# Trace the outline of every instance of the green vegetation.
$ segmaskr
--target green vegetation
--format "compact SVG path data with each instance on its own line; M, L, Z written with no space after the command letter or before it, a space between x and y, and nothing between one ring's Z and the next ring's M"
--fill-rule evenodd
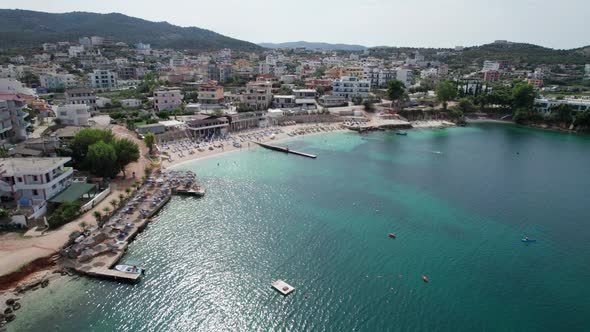
M387 85L387 95L389 99L391 99L393 105L394 101L397 104L400 99L404 96L406 86L401 81L397 80L391 80Z
M436 91L437 99L438 101L442 103L443 107L443 110L447 110L448 101L453 100L457 95L457 87L452 82L448 81L442 81L437 87Z
M121 170L125 176L124 169L126 165L139 159L139 149L137 144L127 139L116 139L110 130L92 129L83 129L78 133L70 144L70 148L72 152L72 158L78 169L89 171L96 175L103 177L115 177Z
M78 200L74 202L70 202L62 203L51 215L48 219L48 221L50 228L54 229L74 220L78 216L80 212L81 204Z
M144 136L144 142L148 148L149 149L149 153L152 154L156 139L155 135L151 132L147 132Z
M164 22L152 22L116 13L104 14L77 12L58 14L21 10L15 10L1 9L0 14L0 44L4 47L36 47L45 42L71 41L83 36L92 36L96 35L106 37L132 45L139 42L148 43L157 48L166 48L204 50L215 50L225 48L246 51L255 51L262 48L254 44L227 37L208 30L192 27L184 28Z

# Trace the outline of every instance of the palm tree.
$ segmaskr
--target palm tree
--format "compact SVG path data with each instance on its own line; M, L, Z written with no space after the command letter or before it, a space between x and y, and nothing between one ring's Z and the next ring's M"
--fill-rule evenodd
M118 201L115 199L114 199L110 201L110 203L113 207L113 209L117 209L116 208L118 204Z
M125 193L128 195L126 196L130 196L131 190L130 188L126 188L125 191Z
M95 211L94 210L93 215L96 219L97 223L101 223L100 222L102 218L102 216L100 212L99 211Z
M118 206L122 206L125 202L124 203L124 198L125 198L123 194L119 194L118 196L119 200L118 204L120 205Z
M105 212L105 216L107 216L109 214L110 210L110 208L108 207L104 207L103 210Z

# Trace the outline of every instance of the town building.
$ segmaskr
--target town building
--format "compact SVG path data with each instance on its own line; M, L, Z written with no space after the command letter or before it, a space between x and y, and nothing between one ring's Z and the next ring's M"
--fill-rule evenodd
M23 110L27 105L27 100L16 94L0 92L0 145L4 146L10 143L17 143L15 142L26 140L27 136L27 129L30 125L27 119L29 114Z
M163 124L159 123L155 123L153 124L149 124L138 126L137 126L135 130L139 135L143 135L147 133L148 132L150 132L156 135L159 134L166 132L166 126Z
M352 76L346 76L341 78L334 81L332 87L332 94L336 96L340 96L346 99L350 99L356 97L365 98L369 96L371 86L371 82L367 80L360 80L356 77Z
M496 70L489 70L484 72L484 81L489 82L498 82L500 79L500 72Z
M164 110L170 111L175 109L181 106L183 97L180 90L173 89L173 90L160 89L154 92L154 105L155 109L159 111Z
M33 211L33 217L41 217L46 211L46 202L58 194L66 189L71 185L73 176L73 168L64 166L72 159L69 157L61 157L59 158L18 158L0 159L0 165L2 165L2 173L0 176L0 196L16 201L19 207L31 208Z
M268 126L268 119L266 111L257 111L253 112L247 112L232 114L226 117L229 118L229 131L234 132L255 128L263 128Z
M89 106L93 111L96 107L96 101L97 99L96 94L93 90L87 89L71 89L65 91L66 104L72 104L76 105L83 104Z
M61 89L68 89L76 87L78 84L75 75L71 74L43 74L39 76L40 85L45 88L52 90Z
M91 86L98 89L111 89L117 87L117 74L109 70L95 70L90 75L89 73Z
M345 98L341 96L331 95L322 95L318 100L318 102L321 106L326 107L333 107L346 106L349 104L348 103Z
M535 99L534 105L536 110L543 113L547 114L551 113L552 108L561 104L565 104L570 106L574 112L590 110L590 99L586 98L583 99L579 98L568 98L560 100L554 99L543 98L539 99Z
M273 107L280 109L288 109L296 107L295 100L296 99L294 95L274 95L273 98Z
M317 93L315 89L296 89L292 91L295 98L295 103L297 108L304 109L316 109L315 98Z
M80 45L81 46L70 46L68 50L68 54L70 58L78 57L79 56L83 53L84 53L84 46Z
M198 90L198 102L202 104L208 104L206 105L217 104L221 104L224 100L224 86L218 85L216 81L211 81L206 84L199 87Z
M500 70L500 63L496 61L485 60L483 66L482 70L483 72L492 71L496 71Z
M120 100L121 106L124 108L139 108L141 105L141 100L139 99L131 98L129 99L124 99Z
M543 86L543 80L539 79L527 79L527 83L535 87L535 88L539 88Z
M47 52L48 51L55 51L57 49L57 45L53 43L43 43L42 45L43 51Z
M219 117L210 115L200 114L191 117L185 121L188 130L194 138L203 138L208 139L217 136L222 135L227 133L229 128L229 118L224 116Z
M88 126L88 121L90 118L90 107L84 104L68 104L64 105L60 105L56 112L57 119L59 119L63 125L74 126Z
M256 110L266 110L270 107L272 100L272 84L269 82L249 82L246 86L245 100L244 101L247 105L249 107Z

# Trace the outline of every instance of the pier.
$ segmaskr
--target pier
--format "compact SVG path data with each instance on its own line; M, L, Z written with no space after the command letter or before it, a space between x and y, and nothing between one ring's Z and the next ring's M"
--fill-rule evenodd
M264 148L276 151L288 153L314 159L318 157L315 155L297 151L293 150L291 150L288 148L278 146L259 142L251 141L254 143Z
M145 181L144 185L109 217L102 227L95 226L87 230L77 238L72 245L64 249L61 253L63 266L71 269L80 274L98 278L128 282L139 282L141 274L124 272L113 269L114 267L124 255L129 245L139 233L145 229L153 216L157 214L170 200L173 194L178 193L178 189L183 190L194 190L194 188L204 191L196 182L196 174L189 172L182 174L178 172L170 172L151 177Z

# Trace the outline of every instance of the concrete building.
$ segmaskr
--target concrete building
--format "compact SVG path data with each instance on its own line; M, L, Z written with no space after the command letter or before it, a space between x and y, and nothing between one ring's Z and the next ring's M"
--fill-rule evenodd
M293 108L296 106L295 101L296 99L294 95L274 95L273 98L273 107L280 109L288 109Z
M343 76L353 76L360 80L366 79L364 69L363 67L359 67L349 66L347 67L343 67L340 72L342 77Z
M229 115L227 116L229 119L229 131L234 132L254 128L263 128L268 126L268 119L266 111L257 111L253 112L246 112Z
M90 107L84 104L67 104L59 106L56 113L57 119L59 119L63 125L74 126L88 126L88 121L90 118Z
M43 74L39 76L40 85L45 88L53 90L58 89L70 89L76 87L78 84L75 75L71 74Z
M183 97L180 90L169 90L162 89L154 91L154 106L157 111L164 110L170 111L177 108L181 106Z
M0 145L4 146L9 143L17 143L15 142L26 140L27 136L27 132L26 130L30 125L27 119L28 117L28 113L22 110L27 107L27 100L20 97L16 94L5 94L0 91Z
M496 70L491 70L484 72L484 81L489 82L498 82L500 79L500 72Z
M202 104L208 104L206 105L217 104L221 104L224 100L224 87L219 85L214 80L208 83L199 87L198 90L198 102Z
M77 57L85 51L84 46L80 45L81 46L70 46L68 50L68 54L70 58L72 58Z
M324 107L333 107L346 106L349 104L348 103L345 98L341 96L331 95L322 95L318 100L319 104Z
M46 201L52 198L70 186L72 182L73 170L71 167L65 167L65 164L71 160L70 156L62 158L20 158L0 159L3 172L0 176L0 196L13 199L18 202L19 206L30 207L44 207Z
M388 69L384 68L377 68L365 67L365 79L371 82L372 86L384 87L391 81L395 80L399 80L407 87L411 86L413 82L413 71L409 69L399 68L392 68Z
M229 126L229 118L223 116L219 117L210 115L200 114L191 117L185 121L187 128L193 137L197 138L201 138L208 139L214 136L224 135L228 132Z
M316 109L315 99L317 92L313 89L294 89L293 93L295 97L295 103L297 108L304 109Z
M120 100L122 108L139 108L141 105L141 101L140 99L136 99L132 98L130 99L124 99Z
M496 61L485 60L483 66L482 70L483 72L490 71L496 71L500 70L500 63Z
M90 84L93 88L102 89L111 89L117 87L117 74L109 70L94 70L93 73L89 74L90 78Z
M65 94L66 100L66 104L72 104L76 105L83 104L89 106L92 110L96 108L96 101L97 99L96 94L93 90L87 89L69 89L71 90L66 90Z
M535 99L535 109L540 112L547 114L551 113L551 109L555 106L566 104L570 106L574 112L590 110L590 99L570 98L561 100L553 99L542 98L540 99Z
M43 51L55 51L57 49L57 45L53 43L42 43Z
M585 77L588 77L586 78L590 77L590 64L586 64L585 67Z
M166 126L163 124L159 123L155 123L153 124L148 124L136 127L136 131L139 135L143 135L147 133L148 132L150 132L156 135L164 133L166 130Z
M527 83L535 87L535 88L539 88L543 86L543 80L537 79L527 79Z
M371 86L371 82L367 80L360 80L353 76L346 76L341 78L334 81L332 87L332 94L336 96L340 96L346 99L350 99L356 97L365 98L369 96Z
M243 101L251 108L257 110L266 110L270 107L272 100L272 84L269 82L249 82L246 86L245 100Z

